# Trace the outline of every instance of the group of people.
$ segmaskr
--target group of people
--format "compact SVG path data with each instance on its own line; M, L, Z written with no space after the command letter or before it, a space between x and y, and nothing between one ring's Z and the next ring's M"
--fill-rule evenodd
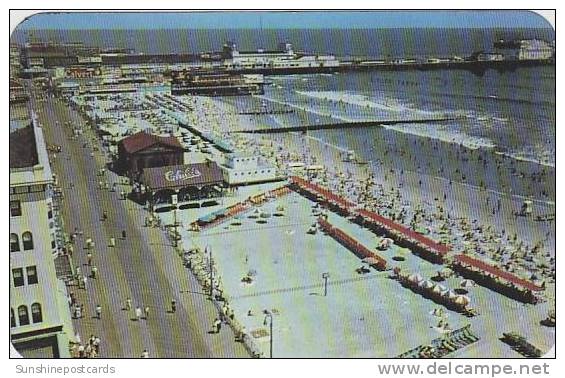
M149 306L144 306L143 309L139 306L138 306L134 309L133 309L132 304L132 300L128 297L125 302L125 306L124 310L128 311L128 312L133 310L134 311L135 320L139 321L143 318L148 321L149 317L150 310Z
M97 357L100 353L100 348L101 340L98 336L92 335L89 338L88 342L84 344L81 341L79 334L77 333L75 336L75 342L71 344L71 356L77 358L93 358Z

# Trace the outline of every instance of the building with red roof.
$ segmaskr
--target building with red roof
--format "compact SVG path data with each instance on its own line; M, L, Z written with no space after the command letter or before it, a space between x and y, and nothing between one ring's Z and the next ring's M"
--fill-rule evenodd
M121 140L118 145L118 154L117 169L131 176L136 177L140 175L144 168L149 168L178 165L184 164L184 149L176 137L163 137L147 133L142 131Z

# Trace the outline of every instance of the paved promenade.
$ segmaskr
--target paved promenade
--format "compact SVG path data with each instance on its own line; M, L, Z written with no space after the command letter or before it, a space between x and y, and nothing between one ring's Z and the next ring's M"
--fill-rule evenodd
M118 182L116 192L98 186L101 179L97 174L107 161L103 153L94 149L101 145L79 115L58 99L48 98L44 101L37 101L45 94L37 92L34 106L44 127L47 143L62 145L62 151L53 158L52 165L64 194L62 213L67 234L76 228L84 233L75 242L73 258L75 266L88 276L92 272L87 262L86 238L93 239L92 262L98 270L96 279L88 278L85 289L74 286L69 287L86 310L82 319L74 320L74 324L84 344L92 333L101 339L100 358L139 357L145 348L151 358L221 357L226 358L249 357L242 344L235 342L233 332L224 326L219 334L208 333L217 314L213 305L207 298L190 272L186 269L161 229L144 227L145 210L130 200L120 200L120 189L129 190L114 173L106 171L104 181L109 181L111 190L113 182ZM149 307L149 318L137 321L134 310L138 305L142 309ZM85 133L73 139L72 126L66 125L69 120L72 125L81 125ZM170 311L170 304L173 299L178 303L175 314ZM101 307L101 319L97 319L95 310L98 303ZM131 299L132 310L125 310L127 297ZM116 247L109 247L110 237L116 238ZM102 215L105 210L108 218L103 222ZM122 230L127 231L125 240L121 235Z

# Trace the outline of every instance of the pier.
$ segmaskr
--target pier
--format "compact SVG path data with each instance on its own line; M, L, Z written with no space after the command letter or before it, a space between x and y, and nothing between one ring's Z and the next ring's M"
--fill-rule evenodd
M239 115L269 115L288 114L293 113L296 111L293 109L249 109L251 110L247 110L238 112Z
M299 132L334 129L349 129L373 127L375 126L380 127L384 125L409 124L438 123L459 120L465 118L462 116L453 116L449 117L424 118L410 119L379 120L369 121L347 122L341 122L329 124L320 124L272 128L250 129L233 130L231 133L264 134Z

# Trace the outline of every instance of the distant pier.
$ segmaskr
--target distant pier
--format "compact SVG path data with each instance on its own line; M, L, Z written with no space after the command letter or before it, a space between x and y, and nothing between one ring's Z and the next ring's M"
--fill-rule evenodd
M344 129L363 128L377 126L401 124L407 124L436 123L452 121L463 119L463 116L454 116L452 117L420 118L416 119L406 119L365 121L351 122L343 122L328 124L319 124L273 128L251 129L243 129L231 131L231 133L269 134L274 133L302 132L331 129Z

